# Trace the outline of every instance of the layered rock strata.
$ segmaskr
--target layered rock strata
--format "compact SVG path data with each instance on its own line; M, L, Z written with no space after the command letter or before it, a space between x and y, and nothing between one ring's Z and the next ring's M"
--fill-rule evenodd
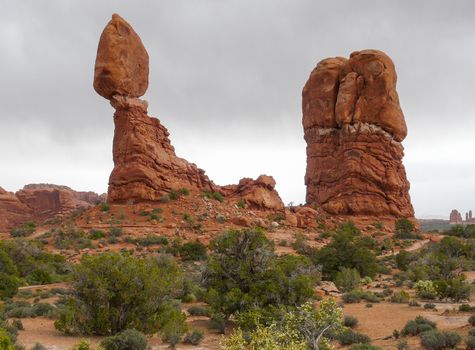
M339 57L322 60L312 72L303 90L302 101L304 136L307 143L307 166L305 178L307 188L306 203L319 205L328 213L338 215L356 215L403 217L413 217L414 213L409 194L409 186L402 160L404 154L401 142L407 135L407 128L396 90L397 79L394 64L385 53L375 50L365 50L352 53L349 59Z

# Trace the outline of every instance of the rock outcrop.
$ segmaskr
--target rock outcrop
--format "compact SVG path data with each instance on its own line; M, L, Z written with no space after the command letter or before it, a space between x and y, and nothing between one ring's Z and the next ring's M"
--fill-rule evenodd
M113 146L114 168L109 178L108 203L132 203L156 201L169 192L183 188L193 191L204 192L217 192L231 198L241 197L253 207L261 209L273 209L283 210L284 206L275 189L275 182L272 177L260 176L257 180L243 179L238 185L221 187L214 184L196 165L176 156L175 151L170 141L168 132L158 119L147 115L148 102L137 98L145 93L148 85L148 55L139 37L127 22L118 15L114 14L112 19L105 28L99 41L94 79L94 88L102 96L109 100L115 110L114 119L115 128Z
M42 222L53 217L66 215L77 209L89 207L106 198L93 192L77 192L68 187L48 184L30 184L15 193L9 192L0 187L0 232L4 231L28 221Z
M385 53L375 50L365 50L352 53L349 59L339 57L322 60L312 72L303 90L302 97L303 123L305 138L307 145L307 166L305 178L307 188L306 203L319 205L328 213L338 215L357 215L403 217L413 217L414 213L409 194L409 186L402 160L404 154L401 142L407 135L407 129L396 90L397 79L394 64Z

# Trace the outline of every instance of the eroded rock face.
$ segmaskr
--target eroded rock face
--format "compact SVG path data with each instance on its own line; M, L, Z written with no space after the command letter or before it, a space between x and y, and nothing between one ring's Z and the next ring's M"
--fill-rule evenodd
M114 117L115 128L113 146L113 152L114 168L109 178L108 201L112 203L121 203L147 201L157 201L164 195L173 190L177 190L181 188L194 189L205 191L218 191L219 189L196 165L176 156L174 148L170 143L168 131L157 118L149 117L147 113L147 103L139 99L121 96L114 96L110 102L116 110Z
M104 199L103 197L93 192L77 192L68 187L49 184L30 184L15 193L9 192L0 187L0 232L6 231L27 221L34 221L40 223L47 219L57 216L64 216L79 208L86 208L91 206Z
M261 175L255 180L248 178L241 179L237 185L224 186L222 189L227 197L243 199L250 208L269 210L282 211L284 210L284 205L278 193L275 189L276 182L272 176L265 175Z
M100 38L95 65L94 80L94 87L97 93L107 99L111 99L115 95L121 95L133 97L140 97L145 93L148 87L149 61L148 54L140 38L129 24L122 18L118 15L114 14L111 20L104 29Z
M349 59L340 57L326 59L320 62L312 72L303 90L302 96L303 124L307 149L307 166L305 180L307 190L306 203L318 204L329 213L339 215L364 215L406 217L413 217L414 213L409 196L409 186L402 160L404 154L401 142L407 135L407 129L396 91L396 74L393 62L385 53L375 50L363 50L351 54Z

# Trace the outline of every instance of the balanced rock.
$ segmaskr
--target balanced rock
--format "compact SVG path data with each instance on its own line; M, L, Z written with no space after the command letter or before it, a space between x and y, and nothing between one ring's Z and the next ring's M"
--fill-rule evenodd
M397 77L393 62L385 53L375 50L364 50L351 53L349 60L341 57L325 59L317 64L304 87L302 95L303 124L305 139L307 143L307 165L305 181L307 187L306 202L320 206L328 213L342 215L356 215L403 217L413 217L414 213L408 192L410 187L402 161L404 153L401 141L407 136L407 129L396 90Z
M97 93L107 99L111 99L115 95L121 95L133 97L140 97L145 93L148 87L149 61L148 54L140 38L129 24L122 18L118 15L114 14L111 20L104 29L100 38L95 65L94 80L94 87Z

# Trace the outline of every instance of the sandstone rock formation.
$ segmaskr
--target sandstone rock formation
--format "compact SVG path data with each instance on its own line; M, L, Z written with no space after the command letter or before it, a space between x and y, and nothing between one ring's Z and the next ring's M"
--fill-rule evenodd
M113 146L114 168L109 178L108 203L133 203L159 200L164 195L174 190L185 188L192 191L215 191L232 198L241 197L253 207L263 209L274 209L283 210L284 206L275 189L275 181L269 176L260 176L257 180L243 179L238 185L221 187L214 184L196 165L176 156L175 151L169 140L169 133L159 120L147 115L148 102L137 98L145 93L148 85L148 56L140 39L127 22L117 15L113 15L112 19L102 33L98 49L94 79L94 88L102 96L110 100L111 105L115 108L114 120L115 128Z
M268 209L280 211L284 209L284 205L278 193L275 189L276 182L272 176L261 175L255 180L248 178L241 179L237 185L232 185L224 186L222 189L227 197L232 198L243 199L247 204L251 208L264 209Z
M385 53L375 50L364 50L351 53L349 59L339 57L322 60L312 72L303 90L302 97L303 123L305 138L307 145L307 166L305 178L307 189L306 202L321 206L327 213L341 215L358 215L402 217L413 217L414 213L409 196L409 186L402 160L404 152L401 142L407 135L407 129L396 91L396 72L393 62Z
M15 193L9 192L0 187L0 232L8 230L25 222L30 221L41 222L47 219L57 216L64 216L77 209L90 207L105 198L93 192L77 192L68 187L48 184L30 184Z
M141 40L130 25L118 15L114 14L111 20L106 26L100 38L95 65L94 80L94 87L97 93L109 100L113 95L126 95L132 97L140 97L145 93L148 87L148 75L149 73L148 54L143 45Z
M195 189L205 191L219 191L218 187L205 175L203 170L181 158L177 157L168 137L169 133L159 120L148 116L146 102L135 98L115 95L110 102L116 110L114 117L115 128L113 146L113 159L115 165L109 180L108 201L112 203L120 203L144 201L158 201L165 193L182 188Z
M450 215L449 219L450 223L455 224L459 224L463 223L462 217L460 212L458 210L454 209L453 209L450 214Z

